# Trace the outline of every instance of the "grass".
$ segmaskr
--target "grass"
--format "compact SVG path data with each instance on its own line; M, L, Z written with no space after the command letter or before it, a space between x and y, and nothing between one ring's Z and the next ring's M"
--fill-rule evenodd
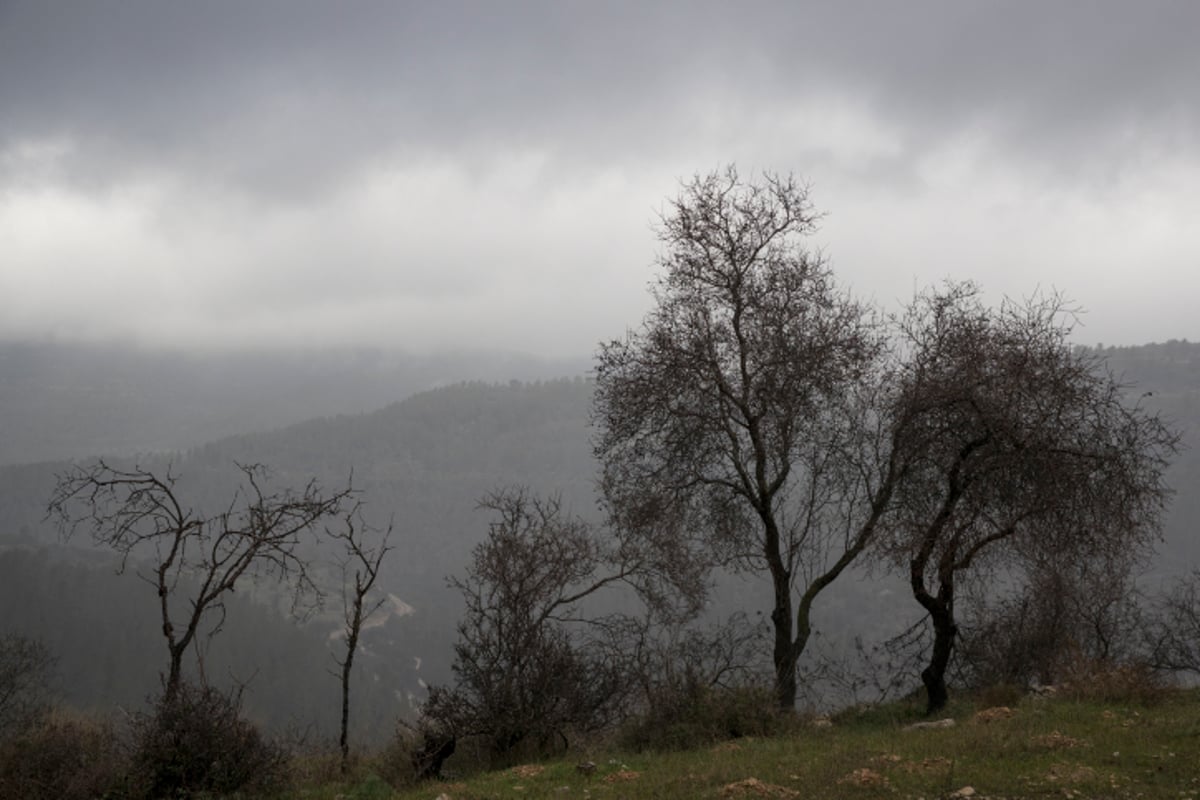
M917 706L899 704L842 713L826 728L807 726L788 736L766 739L741 739L694 751L658 754L613 753L590 756L599 766L591 777L578 774L574 759L545 762L397 791L370 773L352 783L308 787L295 796L323 800L433 800L441 796L455 800L537 799L638 800L644 798L925 798L965 797L969 786L975 798L1162 798L1200 800L1200 689L1170 693L1162 703L1152 706L1027 698L1008 711L985 712L976 704L959 700L945 712L957 724L943 729L905 730L906 725L922 719Z

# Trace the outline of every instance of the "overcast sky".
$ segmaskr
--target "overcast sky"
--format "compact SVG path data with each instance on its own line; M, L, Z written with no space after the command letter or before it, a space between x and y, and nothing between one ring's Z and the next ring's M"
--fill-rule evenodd
M891 309L921 287L948 277L979 279L994 297L1058 288L1086 309L1079 341L1130 344L1200 335L1200 3L1194 2L712 2L400 2L0 0L0 338L126 341L174 346L378 345L416 350L495 348L573 357L637 324L646 310L656 244L650 223L680 179L735 162L743 173L790 171L811 183L813 202L827 215L812 245L823 249L843 284Z

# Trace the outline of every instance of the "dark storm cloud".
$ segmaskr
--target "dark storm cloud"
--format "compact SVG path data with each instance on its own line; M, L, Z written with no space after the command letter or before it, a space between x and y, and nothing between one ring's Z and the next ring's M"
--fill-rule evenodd
M1190 2L1108 3L909 2L901 3L524 3L84 2L9 0L0 7L0 147L55 137L70 140L86 155L68 165L76 179L105 181L134 169L190 171L249 189L307 192L379 157L418 159L449 150L481 158L511 148L543 149L569 161L655 156L679 146L695 102L739 101L758 108L787 107L813 95L850 95L899 127L905 149L924 149L966 127L983 125L1000 146L1026 156L1086 166L1089 158L1118 158L1132 136L1165 147L1194 146L1198 128L1194 86L1200 74L1200 6Z

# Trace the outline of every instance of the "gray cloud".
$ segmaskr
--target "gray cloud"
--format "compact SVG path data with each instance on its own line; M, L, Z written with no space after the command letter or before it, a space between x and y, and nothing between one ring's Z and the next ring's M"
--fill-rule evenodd
M230 2L222 3L98 2L66 4L36 1L5 3L0 38L5 66L0 85L6 111L0 130L4 142L63 136L77 139L89 154L79 173L145 166L200 170L251 189L276 185L284 194L309 185L313 190L384 153L417 159L449 147L484 151L522 146L549 147L571 160L619 159L633 147L645 159L676 148L695 101L736 97L781 108L809 96L848 93L902 128L908 149L922 149L966 126L983 125L1005 146L1035 156L1112 159L1132 137L1170 147L1195 143L1198 109L1191 97L1200 62L1192 37L1200 25L1200 9L1191 3L773 3L362 3Z
M0 7L0 224L10 255L0 266L0 335L119 335L187 342L203 338L370 338L385 330L400 338L459 346L502 340L505 346L579 348L638 319L652 246L646 223L677 177L735 160L746 169L792 169L814 180L817 204L833 212L820 237L849 283L889 301L921 282L964 272L1008 292L1036 282L1060 285L1108 320L1099 328L1135 341L1186 326L1184 310L1155 322L1120 268L1123 259L1144 258L1137 278L1195 284L1197 248L1189 178L1200 171L1200 105L1192 99L1200 68L1200 6L1190 2L841 2L837 3L613 2L208 2L7 0ZM1129 312L1113 313L1117 296L1132 298Z

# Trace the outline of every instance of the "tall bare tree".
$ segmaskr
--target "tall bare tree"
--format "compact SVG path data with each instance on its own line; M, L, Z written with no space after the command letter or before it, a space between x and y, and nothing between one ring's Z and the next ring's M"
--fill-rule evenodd
M1069 342L1073 317L1057 295L987 307L973 284L954 284L919 296L898 323L901 359L891 413L897 418L895 444L907 465L889 507L883 550L907 572L914 597L928 613L935 633L930 660L922 674L931 713L947 702L945 674L958 632L955 605L958 582L1021 558L1063 563L1107 553L1115 563L1153 543L1169 493L1162 476L1178 439L1158 417L1129 402L1121 385L1093 358Z
M657 232L665 250L659 257L660 274L651 289L656 305L637 330L601 347L596 361L595 451L603 466L602 487L615 527L703 540L713 561L770 577L773 656L779 706L793 708L797 691L796 664L810 637L812 603L868 545L901 465L892 459L891 434L876 404L885 385L878 380L883 343L871 314L836 287L826 261L803 247L818 222L806 188L790 176L764 175L760 182L747 182L731 167L687 182L662 218Z
M337 660L341 685L341 708L339 746L341 753L341 769L344 774L349 769L349 745L348 734L350 699L350 683L354 658L363 626L370 616L381 607L386 598L381 597L373 601L367 600L379 576L383 559L392 548L388 544L392 531L392 524L380 531L373 528L362 519L360 506L356 505L344 516L341 527L327 528L327 537L343 545L343 557L341 561L345 654Z
M118 552L122 571L133 562L137 575L152 586L157 595L169 659L163 697L172 698L181 686L183 658L196 641L206 619L211 620L210 635L218 632L224 619L224 598L240 584L266 576L290 582L299 598L306 591L316 591L299 550L302 535L323 519L337 514L354 493L349 487L327 494L313 481L297 493L289 489L269 490L265 484L270 475L262 465L237 465L243 482L224 509L210 515L188 506L177 492L177 477L169 468L159 473L136 466L124 470L101 461L74 467L59 476L47 509L66 538L84 528L96 543ZM187 598L174 597L181 586L191 593Z

